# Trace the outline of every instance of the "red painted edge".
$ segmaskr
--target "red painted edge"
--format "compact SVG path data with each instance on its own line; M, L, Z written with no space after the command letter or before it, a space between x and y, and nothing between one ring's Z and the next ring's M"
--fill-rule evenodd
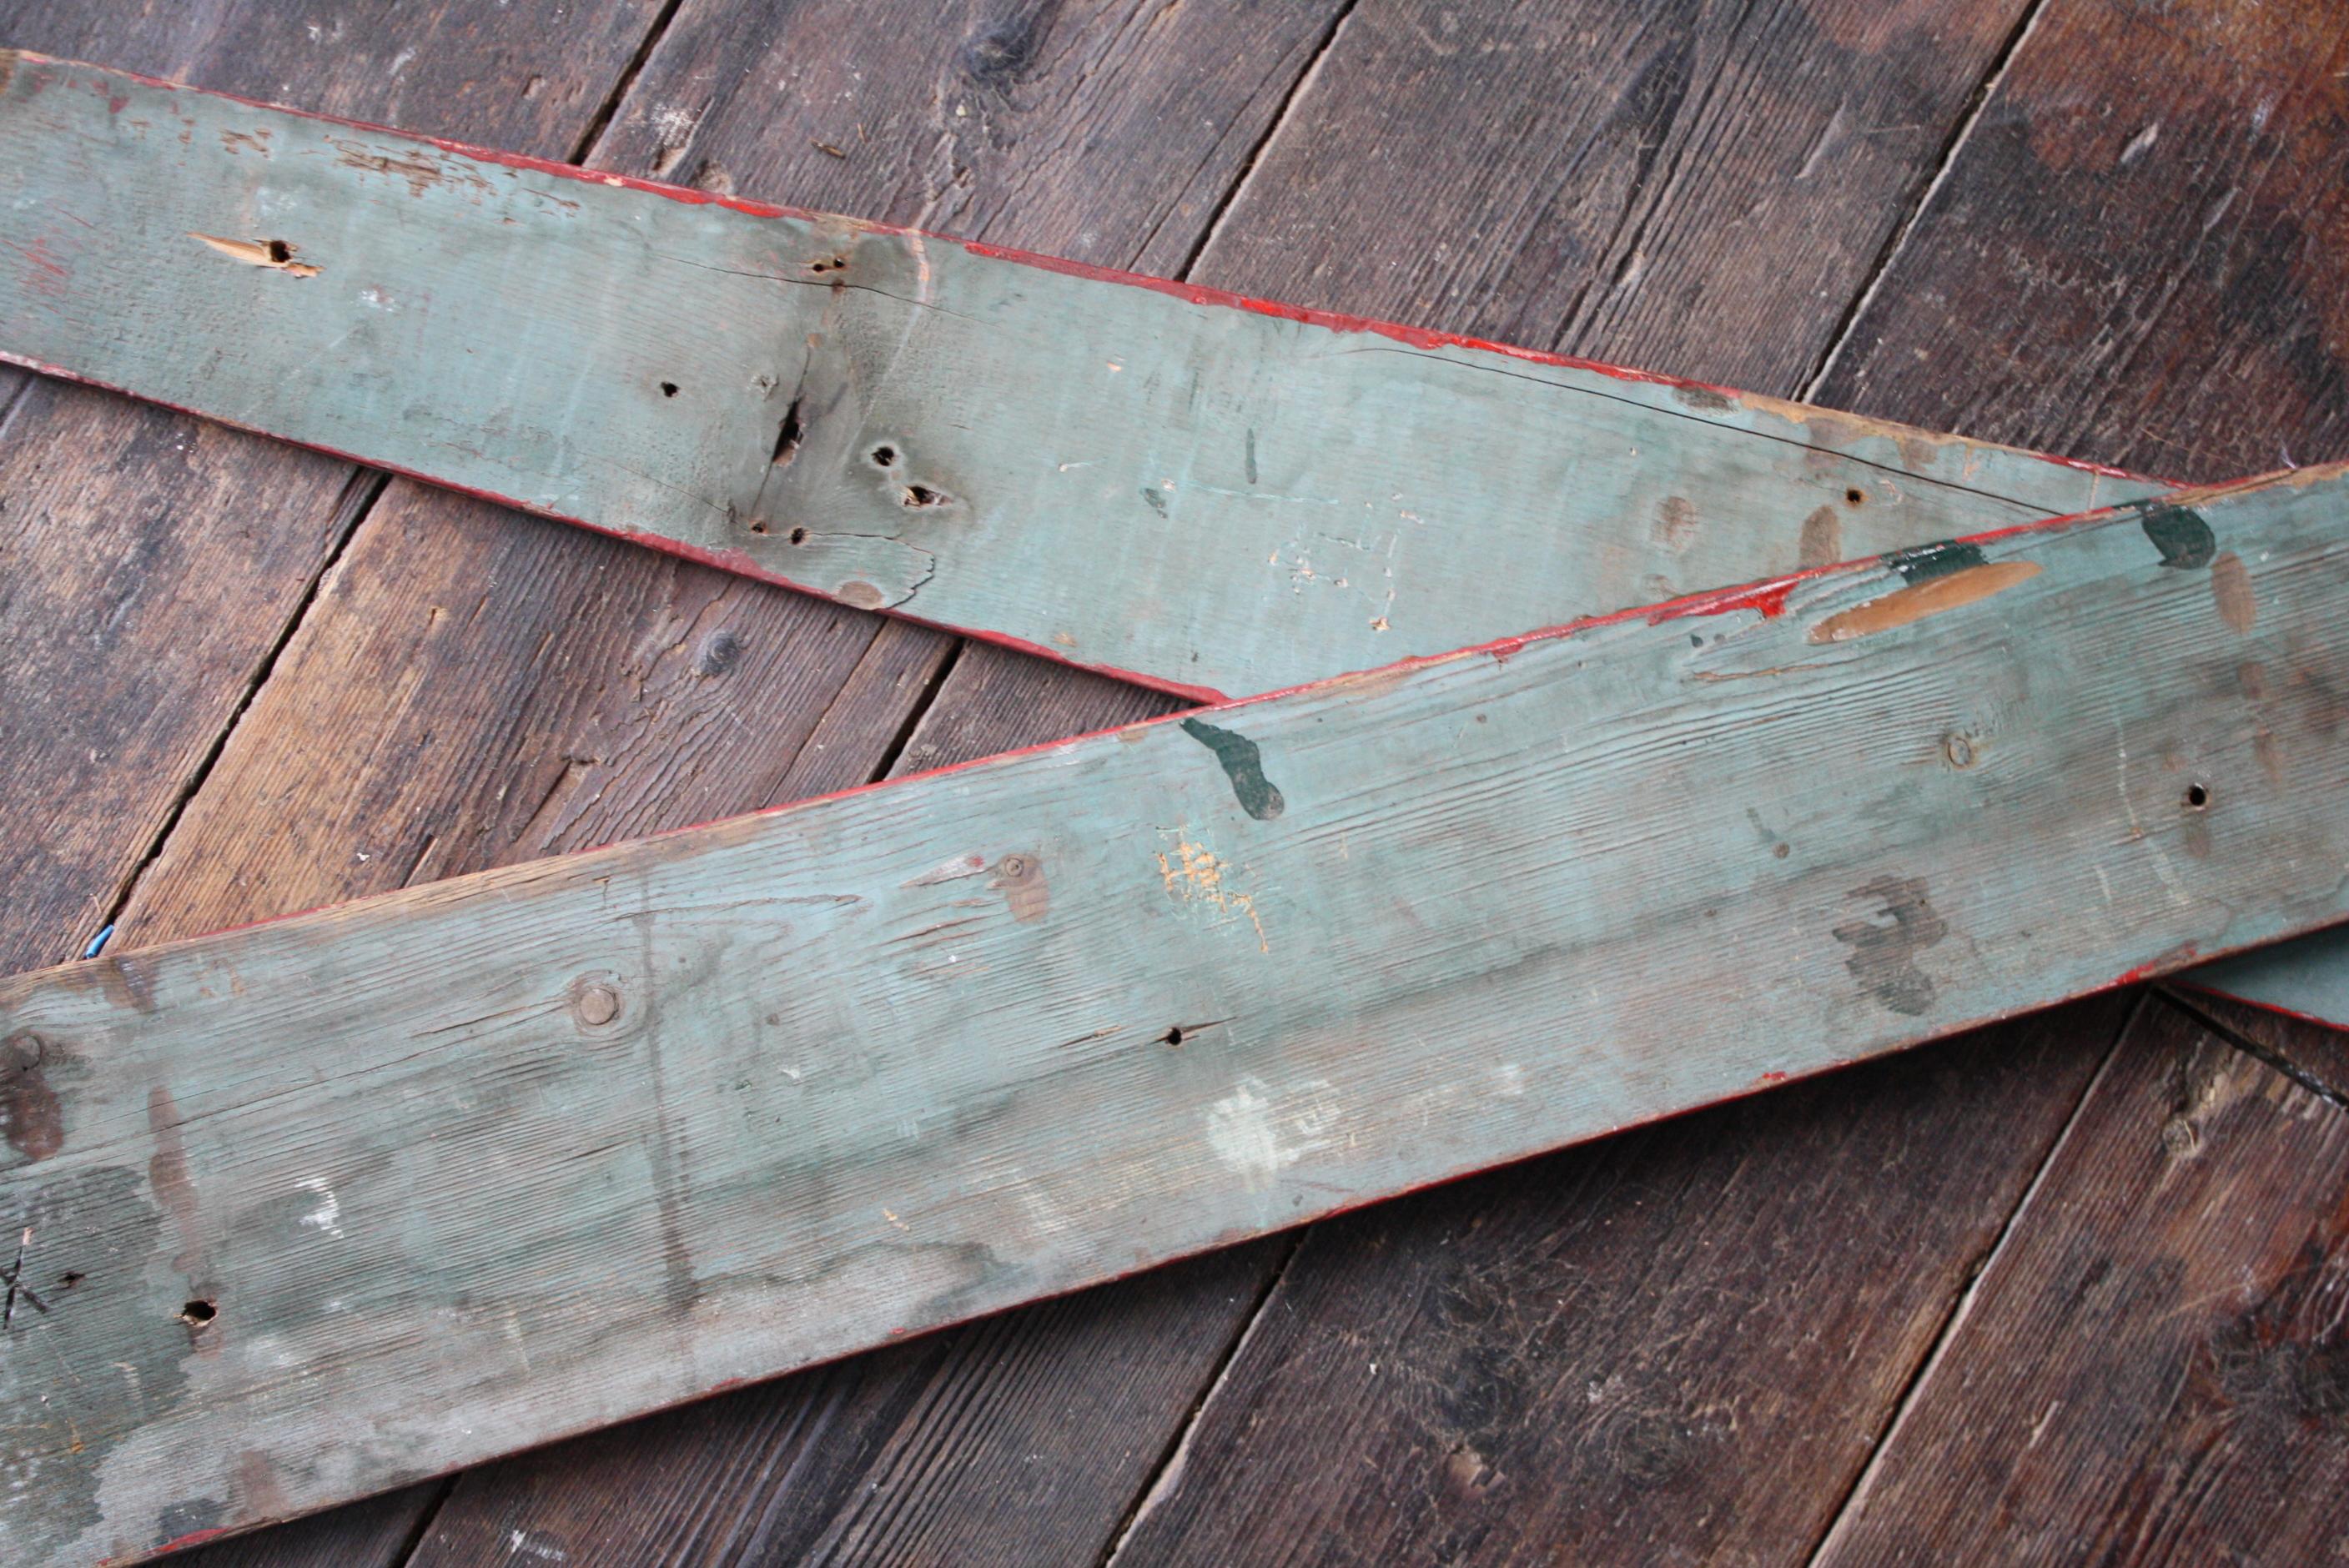
M349 909L422 896L475 878L496 877L631 843L647 843L730 823L777 816L877 790L1006 764L1018 758L1072 748L1103 737L1177 723L1202 713L1225 714L1297 695L1366 683L1382 686L1409 673L1481 655L1501 663L1527 646L1640 620L1651 624L1685 617L1751 610L1768 618L1782 613L1791 593L1809 582L1888 570L1879 553L1746 584L1578 619L1449 652L1409 657L1382 665L1102 728L896 778L886 779L754 810L479 872L460 877L276 915L132 951L122 957L163 951L334 909ZM2136 505L2127 503L2060 517L2036 520L1954 539L1948 543L1979 545L2057 535L2139 515ZM2349 462L2282 471L2179 492L2180 504L2203 503L2277 484L2349 483ZM2096 988L2106 989L2226 955L2223 952L2189 953L2175 948ZM77 963L114 964L119 955L110 953Z

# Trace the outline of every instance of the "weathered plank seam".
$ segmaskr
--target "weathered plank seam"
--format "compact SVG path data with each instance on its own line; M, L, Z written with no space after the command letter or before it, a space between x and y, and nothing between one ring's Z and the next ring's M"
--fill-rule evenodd
M1919 1359L1892 1406L1892 1409L1805 1559L1806 1568L1817 1568L1846 1521L1854 1515L1890 1446L1967 1320L1985 1280L2017 1231L2100 1085L2106 1080L2123 1044L2156 1002L2155 988L2147 986L2106 1045L2096 1068L2077 1095L2058 1132L2044 1150L2032 1176L1989 1247L1974 1259L1965 1285L1942 1319L1927 1351Z
M1119 1560L1132 1533L1181 1479L1185 1457L1208 1408L1226 1385L1244 1351L1268 1314L1274 1299L1308 1238L1321 1225L1318 1221L1299 1228L1258 1289L1253 1302L1155 1461L1135 1490L1096 1563L1096 1568L1109 1568Z
M1958 160L2019 55L2048 7L2048 0L2032 0L1945 145L1936 168L1906 215L1887 241L1865 284L1844 314L1810 374L1802 380L1795 400L1808 403L1824 385L1887 279L1912 233L1955 169Z
M1229 214L1256 177L1263 158L1288 127L1331 52L1339 36L1358 7L1361 0L1347 0L1329 24L1309 63L1293 81L1279 108L1226 190L1198 239L1184 258L1176 275L1187 282L1220 232Z
M239 697L181 787L137 863L124 876L98 926L108 931L119 922L149 872L161 857L192 801L212 776L224 752L284 655L300 631L323 588L347 553L361 525L388 486L390 476L378 469L353 465L334 509L339 520L331 530L331 542L285 621L243 685Z
M2178 983L2166 983L2154 988L2162 997L2219 1039L2275 1070L2327 1104L2349 1112L2349 1090L2326 1081L2290 1057L2257 1041L2211 1015L2200 1005L2190 989L2183 989Z

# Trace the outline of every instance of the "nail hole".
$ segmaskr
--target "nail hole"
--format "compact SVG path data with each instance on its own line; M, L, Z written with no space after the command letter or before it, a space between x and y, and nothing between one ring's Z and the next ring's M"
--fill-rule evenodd
M1157 1043L1177 1047L1183 1044L1185 1037L1185 1032L1178 1025L1168 1028L1156 1037Z
M60 1288L70 1289L81 1283L85 1276L79 1271L69 1271L59 1276L58 1284Z
M1857 487L1847 490L1845 498L1848 505L1858 506L1864 503L1867 498L1865 492Z
M658 384L660 390L665 397L673 397L678 395L679 388L676 383L664 381Z
M283 240L273 239L264 242L264 246L271 263L283 264L291 261L294 254L294 247Z
M818 273L844 270L847 264L845 258L835 255L830 258L809 263L809 267L812 272Z
M921 484L913 484L905 487L901 496L901 504L910 508L924 508L944 504L950 499L945 493Z
M2184 804L2189 810L2200 810L2206 808L2209 801L2209 792L2204 784L2197 782L2189 785L2185 792Z
M194 1326L201 1327L212 1322L217 1315L214 1304L208 1300L198 1298L186 1301L178 1314L181 1320Z
M872 449L870 459L876 466L886 468L894 465L896 459L896 451L891 445L884 444Z
M754 519L748 525L748 531L759 535L765 535L769 531L768 524L764 519Z
M801 545L805 543L810 536L807 529L802 525L792 529L787 536L789 544Z
M799 449L803 432L801 415L802 399L794 398L786 410L780 428L771 457L772 466L782 467L790 463Z

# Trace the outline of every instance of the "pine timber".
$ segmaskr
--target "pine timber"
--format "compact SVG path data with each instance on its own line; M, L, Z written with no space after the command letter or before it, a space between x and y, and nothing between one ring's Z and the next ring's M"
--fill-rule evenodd
M2344 917L2335 692L2349 675L2348 474L2317 471L1728 592L696 830L21 978L0 989L0 1033L11 1053L5 1197L33 1222L27 1256L82 1279L12 1344L0 1394L43 1434L12 1444L10 1560L65 1562L153 1551L199 1502L227 1530L309 1508L2037 1006ZM2261 745L2218 694L2261 658L2297 673L2294 718Z

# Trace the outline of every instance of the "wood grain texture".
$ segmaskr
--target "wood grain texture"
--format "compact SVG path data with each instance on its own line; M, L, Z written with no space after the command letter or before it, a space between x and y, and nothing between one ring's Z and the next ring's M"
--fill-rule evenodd
M21 387L0 386L0 674L8 683L0 815L17 826L0 859L11 902L0 932L0 964L18 967L77 955L116 904L351 521L348 467L179 416L49 386ZM381 118L412 108L417 123L545 153L565 150L626 58L652 6L616 0L577 7L561 45L508 12L476 18L470 8L357 4L337 7L331 41L285 7L264 5L67 6L0 3L0 37L12 46L104 54L129 67L170 75L192 70L226 90L270 94L298 77L310 102L346 114ZM9 261L43 277L52 275L11 252Z
M2021 0L1785 0L1748 5L1712 0L1566 0L1444 8L1413 0L1363 0L1191 275L1233 290L1795 396L1867 281L2025 6ZM1684 592L1719 585L1733 575L1671 577Z
M936 712L971 708L907 738L953 639L577 535L396 480L352 545L125 914L123 937L232 923L867 782L903 740L906 760L931 766L1164 710L1166 700L1097 680L1035 678L1046 666L990 653L968 655ZM1216 139L1261 135L1288 81L1246 75L1242 60L1298 72L1318 17L1302 8L1193 6L1159 20L1133 5L1061 8L1036 28L1014 71L994 70L944 189L1007 216L966 215L988 237L1131 263L1153 236L1195 245L1197 222L1118 170L1142 143L1230 179L1238 157ZM932 192L855 154L843 165L787 117L820 88L799 78L781 106L774 85L792 71L864 71L854 108L874 147L925 145L936 132L935 90L977 90L963 63L996 59L1003 17L997 8L687 5L622 106L595 160L621 170L802 191L903 220L922 218ZM1006 1467L1031 1476L1054 1409L1102 1413L1092 1441L1061 1441L1049 1487L995 1497L996 1512L916 1520L921 1531L965 1533L961 1550L1014 1553L1107 1529L1190 1399L1195 1363L1222 1347L1212 1329L1190 1345L1173 1304L1213 1301L1220 1260L1175 1272L1194 1282L1179 1298L1142 1284L1128 1309L1047 1310L947 1358L888 1359L818 1379L830 1391L844 1375L883 1421L936 1405L971 1418L954 1466L922 1472L962 1506ZM677 1488L730 1488L763 1519L761 1539L811 1542L864 1496L867 1477L828 1446L833 1424L805 1428L776 1415L818 1395L796 1380L710 1403L709 1415L514 1461L466 1480L429 1550L433 1558L507 1552L512 1530L626 1559L705 1528L700 1504ZM1175 128L1138 118L1133 48L1187 92L1197 117ZM1032 1346L1063 1338L1100 1384L1080 1390ZM878 55L919 41L930 55L871 70ZM663 1460L636 1472L617 1456L659 1443ZM689 120L694 150L680 165L671 140ZM1015 1377L990 1364L988 1347L1009 1345ZM593 1491L609 1482L630 1501L614 1511ZM1030 226L1076 216L1083 234ZM931 1421L897 1440L920 1444L938 1430ZM817 1443L778 1459L769 1441ZM1255 98L1208 96L1225 79ZM1122 1439L1112 1418L1148 1416ZM900 1449L875 1435L874 1462Z
M1625 76L1591 71L1588 41L1620 14L1612 5L1413 18L1413 8L1373 4L1350 12L1190 278L1458 332L1548 342L1507 306L1530 273L1578 278L1590 326L1557 346L1792 393L1829 342L1834 322L1957 119L1969 76L1986 71L1999 26L1938 23L1943 50L1929 73L1916 63L1931 17L1879 29L1812 7L1764 7L1747 27L1724 12L1640 14L1641 55ZM436 1562L490 1556L515 1528L564 1549L626 1559L700 1534L698 1487L759 1498L776 1545L740 1553L773 1562L829 1537L833 1554L884 1563L912 1555L1088 1563L1127 1503L1087 1490L1175 1431L1207 1383L1133 1394L1127 1367L1155 1357L1171 1368L1226 1344L1248 1316L1245 1294L1159 1295L1160 1274L1092 1293L1101 1323L1041 1309L949 1362L890 1354L845 1366L864 1398L937 1413L898 1429L888 1459L843 1462L797 1411L831 1387L832 1369L711 1402L710 1419L616 1431L470 1474L435 1525ZM1820 1169L1807 1244L1834 1256L1857 1209L1891 1229L1931 1223L1934 1205L2012 1206L2040 1151L1991 1133L2047 1119L2064 1103L2052 1065L2044 1099L2027 1106L1947 1104L1951 1138L1981 1152L1890 1191ZM934 765L1141 715L1065 706L1064 692L1096 682L974 644L926 711L901 764ZM757 6L712 43L662 50L646 75L646 99L683 105L717 92L690 150L654 153L698 186L794 192L810 204L871 211L877 200L826 173L753 168L709 142L734 117L731 57L767 48L773 19ZM1636 142L1665 134L1696 149L1650 211L1656 232L1671 233L1674 287L1628 308L1610 302L1643 284L1604 261L1605 245L1557 242L1557 213L1601 207L1609 182L1633 170ZM862 69L853 103L865 124L877 83L960 81L951 54L907 64L897 38L868 41L839 17L770 54L822 97ZM1101 242L1118 231L1088 215L1116 178L1071 180L1012 242L1147 272L1164 271L1191 234L1128 255ZM1759 274L1803 275L1825 253L1849 261L1815 304L1756 325L1746 303ZM1658 1233L1692 1281L1752 1270L1720 1234ZM921 691L901 689L898 715L841 703L802 756L838 757L823 738L863 718L878 745L920 711ZM896 148L928 148L932 125L874 118L846 169L892 168ZM1534 263L1454 293L1439 285L1467 276L1454 235ZM1678 55L1698 76L1661 117L1640 98ZM957 143L984 152L1066 133L1034 120ZM1666 1403L1682 1364L1658 1358L1624 1398ZM1329 180L1361 163L1383 174L1354 204L1330 200ZM829 1534L843 1508L868 1518L868 1470L893 1525ZM1611 125L1610 158L1553 165L1552 148L1582 145ZM1924 1146L1934 1133L1874 1102L1883 1129L1852 1136L1881 1143L1896 1126ZM1083 1415L1043 1431L1025 1413L1055 1397ZM1785 128L1834 139L1823 156L1777 139ZM1678 1182L1672 1150L1628 1180ZM1767 144L1771 160L1741 160L1736 179L1709 178L1730 156ZM1903 1340L1874 1380L1906 1376L1915 1348ZM1189 18L1185 11L1119 35L1122 47ZM1009 1470L1051 1480L993 1492L986 1480ZM1439 162L1468 144L1487 162L1474 171ZM986 201L1002 164L981 160L972 188ZM1493 1251L1478 1265L1497 1284L1516 1259ZM1896 140L1912 156L1906 169L1875 161ZM1333 277L1331 248L1367 263ZM1515 199L1521 187L1550 193L1539 208ZM1268 1285L1276 1253L1264 1253L1256 1283ZM680 35L713 13L688 6ZM1653 1319L1624 1317L1626 1342ZM1710 114L1701 137L1673 129ZM624 110L624 134L653 118ZM1733 1213L1751 1183L1721 1197ZM792 1435L771 1447L762 1422ZM710 62L672 74L672 57ZM860 781L833 771L816 788Z
M1190 1337L1206 1320L1246 1321L1277 1240L1230 1250L748 1389L465 1473L411 1559L418 1568L503 1561L516 1540L574 1563L701 1562L823 1563L877 1562L1027 1565L1098 1561L1125 1502L1161 1455L1152 1439L1174 1425L1203 1361L1211 1363L1224 1345ZM1072 1452L1071 1431L1094 1436L1094 1445ZM1083 1377L1059 1375L1074 1362Z
M2349 146L2338 133L2349 101L2349 15L2327 5L2170 5L2162 0L2059 0L2023 45L1818 392L1837 405L2030 443L2056 452L2193 479L2349 456L2349 316L2340 260L2349 237Z
M51 384L35 384L0 421L0 633L10 698L0 717L0 818L12 825L0 875L10 894L0 922L0 962L13 967L73 957L119 901L328 558L375 490L344 465L202 421ZM559 39L520 11L357 1L324 12L269 5L0 5L0 40L261 96L298 96L320 107L558 154L573 146L653 18L652 4L569 5ZM190 1568L347 1567L396 1560L433 1493L418 1488L372 1500L285 1530L192 1553ZM30 379L12 371L0 387L0 405ZM164 923L143 926L152 938L188 933Z
M2200 982L2212 970L2232 966L2229 965L2201 967L2180 976L2168 989L2168 1000L2211 1031L2231 1040L2326 1099L2349 1108L2349 1037L2333 1026L2282 1013L2267 1005L2249 1003L2208 990ZM2293 949L2320 945L2326 933L2279 946Z
M1959 428L2084 459L2194 479L2349 455L2349 245L2342 125L2349 114L2349 15L2327 6L2172 5L2155 0L2062 0L2045 7L1860 316L1816 395L1882 418ZM2197 985L2349 1026L2349 952L2331 937L2288 945L2198 977Z
M1110 279L933 236L607 180L270 110L26 56L0 93L0 138L17 173L0 191L0 234L26 261L0 273L0 347L11 356L872 609L890 609L1188 695L1260 692L1795 567L1825 521L1844 556L1905 547L2150 493L2155 487L2012 451L1553 359L1220 298L1193 287ZM1476 572L1456 570L1456 539L1475 530Z
M1122 1563L1798 1563L1825 1531L1960 1292L2006 1222L2020 1184L1982 1181L1980 1170L2043 1160L2117 1034L2132 998L2111 995L1315 1227L1121 1548ZM1936 1157L1952 1146L1982 1151L1981 1163Z
M1017 1310L910 1346L862 1357L468 1472L436 1517L414 1561L421 1568L484 1561L522 1537L578 1561L944 1562L1018 1565L1095 1562L1249 1312L1281 1246L1277 1242L1216 1253L1067 1298ZM980 645L966 649L896 761L897 772L940 767L1167 712L1173 699Z
M2349 1115L2158 1004L2110 1061L2032 1202L2024 1208L1819 1561L1830 1566L1944 1561L1947 1542L1967 1540L1986 1561L2059 1563L2314 1563L2336 1560L2349 1531L2349 1341L2342 1310L2349 1258L2342 1194L2349 1186Z
M2344 917L2331 709L2313 707L2287 738L2290 788L2244 768L2251 742L2207 693L2250 652L2349 679L2344 472L2326 470L1969 546L1983 558L1866 565L1100 736L764 815L16 979L0 995L14 1062L5 1192L56 1258L87 1263L70 1309L35 1316L5 1367L7 1409L39 1415L10 1446L25 1510L6 1520L11 1553L39 1563L154 1550L197 1503L228 1527L316 1505L1160 1261L2233 947ZM1920 576L2035 566L2000 594L1847 643L1819 634L1856 605L1919 592ZM2256 562L2257 629L2231 625L2172 547L2189 520ZM1763 780L1832 773L1837 788L1787 806ZM1307 984L1273 950L1301 940L1324 960ZM1733 976L1735 1037L1712 1035Z

